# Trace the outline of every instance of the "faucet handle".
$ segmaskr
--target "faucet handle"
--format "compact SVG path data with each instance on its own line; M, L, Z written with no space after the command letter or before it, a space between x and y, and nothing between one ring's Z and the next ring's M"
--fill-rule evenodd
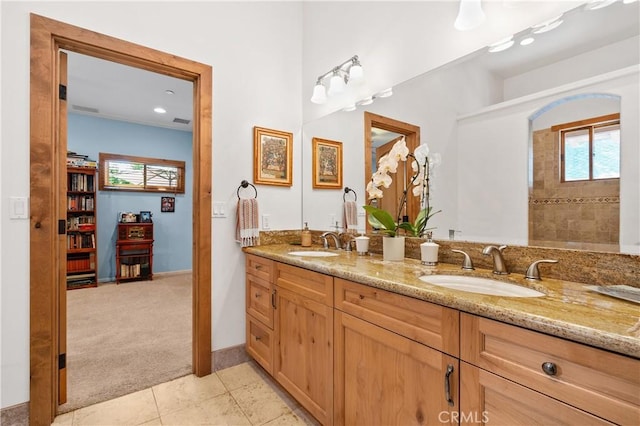
M501 252L509 246L506 245L502 245L498 247L498 250Z
M525 274L525 278L531 280L541 280L540 274L538 266L541 263L558 263L558 260L547 259L543 259L534 262L528 267L526 272Z
M452 249L451 251L456 253L460 253L464 255L464 257L461 269L466 270L473 270L475 269L471 258L467 253L461 250Z

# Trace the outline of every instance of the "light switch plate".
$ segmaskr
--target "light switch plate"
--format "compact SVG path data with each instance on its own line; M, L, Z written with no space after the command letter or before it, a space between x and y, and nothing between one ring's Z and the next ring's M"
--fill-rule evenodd
M9 214L10 219L28 219L28 214L29 206L28 197L9 197L10 216Z
M270 229L270 222L269 224L270 215L268 214L263 214L262 217L262 229L266 230Z
M214 202L213 205L213 217L216 218L223 218L227 217L226 208L226 203L222 202Z

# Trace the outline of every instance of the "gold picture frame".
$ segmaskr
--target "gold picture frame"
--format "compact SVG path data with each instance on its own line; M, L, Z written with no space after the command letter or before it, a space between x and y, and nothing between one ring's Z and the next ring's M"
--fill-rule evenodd
M313 177L313 188L318 189L341 189L343 184L342 157L342 142L313 137L312 141L313 163L312 169Z
M292 186L292 170L293 134L291 133L254 126L254 184L285 186Z

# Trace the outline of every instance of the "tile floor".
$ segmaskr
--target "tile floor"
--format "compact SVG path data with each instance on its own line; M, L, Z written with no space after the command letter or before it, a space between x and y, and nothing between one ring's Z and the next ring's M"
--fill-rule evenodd
M212 374L202 378L190 375L121 397L76 410L56 417L53 425L102 425L106 426L127 425L265 425L274 426L315 425L319 424L303 408L285 392L258 366L253 362L247 362Z

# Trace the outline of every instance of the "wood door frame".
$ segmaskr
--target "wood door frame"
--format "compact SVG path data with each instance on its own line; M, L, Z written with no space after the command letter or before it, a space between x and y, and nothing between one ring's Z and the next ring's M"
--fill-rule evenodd
M211 283L212 115L212 70L210 66L40 16L30 14L30 273L30 425L51 424L57 412L58 372L58 318L60 310L57 288L62 255L55 250L59 242L57 208L61 202L58 188L66 151L57 141L58 123L58 50L64 49L190 81L194 85L193 158L193 246L192 264L193 372L198 376L211 374Z
M401 134L405 136L406 144L412 154L420 144L420 127L404 122L380 115L365 111L364 116L364 180L365 189L371 179L372 173L371 153L372 149L372 128L378 128ZM408 196L406 208L411 221L414 221L420 207L418 197ZM372 231L371 225L365 220L367 233ZM409 173L405 185L409 185L411 177ZM409 192L412 189L408 188Z

